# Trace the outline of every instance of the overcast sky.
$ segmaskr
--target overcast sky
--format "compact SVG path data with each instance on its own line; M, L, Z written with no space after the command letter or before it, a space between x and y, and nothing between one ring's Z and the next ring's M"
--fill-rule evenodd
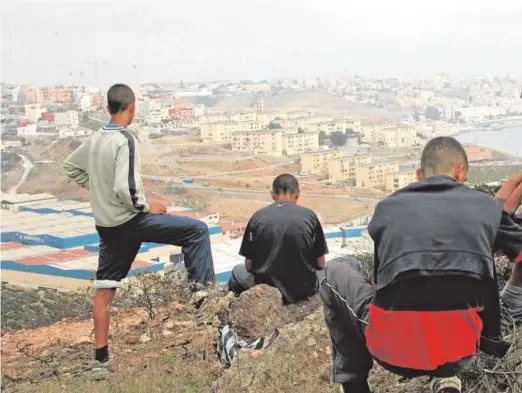
M444 72L463 74L522 74L522 0L279 0L191 0L35 1L1 0L2 48L2 81L14 83L94 83L100 85L121 81L129 83L156 81L204 81L220 79L261 79L265 78L347 76L355 73L365 76L421 76Z

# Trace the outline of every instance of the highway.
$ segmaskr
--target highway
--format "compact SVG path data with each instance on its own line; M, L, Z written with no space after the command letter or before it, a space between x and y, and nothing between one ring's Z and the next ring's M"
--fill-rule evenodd
M172 187L180 187L190 189L209 190L217 191L223 193L243 194L260 195L268 195L268 190L261 190L241 188L223 187L209 185L207 186L197 183L187 183L181 182L179 177L170 177L160 176L142 175L143 179L167 183L169 184L163 187L171 186ZM305 193L303 197L334 199L352 200L363 203L376 204L381 198L354 197L346 195L336 195Z

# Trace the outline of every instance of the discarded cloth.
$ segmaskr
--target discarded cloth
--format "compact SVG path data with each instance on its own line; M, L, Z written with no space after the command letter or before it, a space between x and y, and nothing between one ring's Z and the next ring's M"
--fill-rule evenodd
M220 331L220 335L217 348L218 355L223 366L223 367L228 368L237 358L238 350L259 350L264 349L267 347L278 337L279 333L278 329L275 329L271 336L257 339L250 343L247 342L237 335L233 329L231 329L229 325L225 325Z

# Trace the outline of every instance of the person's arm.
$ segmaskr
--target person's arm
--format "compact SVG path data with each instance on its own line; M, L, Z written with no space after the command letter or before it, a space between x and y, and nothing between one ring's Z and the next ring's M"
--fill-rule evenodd
M241 245L239 252L239 255L245 257L245 267L248 272L251 272L253 268L253 257L255 254L255 240L254 231L253 218L251 218L248 223L244 233Z
M518 186L504 203L504 210L511 215L514 216L517 211L521 206L522 200L522 183L518 185Z
M80 146L64 161L63 168L68 178L75 182L80 186L87 189L89 188L89 175L88 170L89 162L90 142L90 138Z
M499 189L495 195L495 198L501 201L504 207L504 210L510 214L513 214L521 204L522 196L522 172L513 176L506 181L503 186Z
M140 212L145 213L149 212L149 205L146 199L139 172L138 164L139 160L138 157L139 153L137 149L137 145L134 138L129 134L127 138L127 142L121 144L116 153L115 171L114 190L117 195L123 204L128 210L139 213Z
M503 211L500 224L498 229L493 248L502 250L510 260L516 263L522 262L522 227L514 222L507 211Z
M320 270L324 269L326 264L325 255L329 253L323 229L319 220L315 214L315 219L316 223L314 233L313 257L315 258L316 265L315 267Z

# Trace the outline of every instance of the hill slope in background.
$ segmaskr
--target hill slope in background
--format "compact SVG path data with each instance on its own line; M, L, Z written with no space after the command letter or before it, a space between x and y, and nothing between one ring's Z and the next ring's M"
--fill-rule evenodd
M324 113L336 116L351 116L372 119L388 119L398 121L403 113L389 111L384 109L367 107L360 103L345 100L339 97L322 90L309 90L311 91L293 92L287 92L278 95L264 96L263 98L265 110L270 111L288 111L307 110L319 113ZM244 95L224 97L212 108L213 111L240 110L253 109L255 98L253 95L245 94Z

